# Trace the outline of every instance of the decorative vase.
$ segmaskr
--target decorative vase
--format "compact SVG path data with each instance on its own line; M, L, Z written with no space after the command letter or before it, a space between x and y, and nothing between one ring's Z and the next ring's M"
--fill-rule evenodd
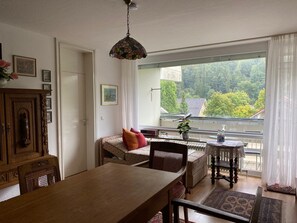
M189 138L188 132L183 132L182 135L183 140L188 140Z
M7 83L7 79L1 78L0 79L0 88L4 87L4 85L5 87Z

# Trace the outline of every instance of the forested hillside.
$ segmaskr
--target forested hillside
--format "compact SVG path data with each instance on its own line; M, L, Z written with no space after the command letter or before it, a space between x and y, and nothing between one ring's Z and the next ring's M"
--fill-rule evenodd
M217 62L193 65L182 66L182 82L178 82L163 80L161 80L161 106L169 112L172 113L186 113L187 108L185 104L185 98L204 98L207 100L204 115L214 117L249 117L260 110L264 108L265 84L265 58L258 58L254 59L231 61ZM181 104L177 104L177 98L182 98Z

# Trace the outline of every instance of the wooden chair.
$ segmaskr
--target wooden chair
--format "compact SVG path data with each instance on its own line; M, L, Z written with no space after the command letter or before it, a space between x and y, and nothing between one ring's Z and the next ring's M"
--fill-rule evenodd
M179 223L179 208L180 206L195 210L199 213L219 218L229 221L233 222L242 223L257 223L258 221L260 209L262 194L262 188L260 187L259 186L257 190L255 202L249 219L233 214L226 212L213 208L200 204L191 201L180 199L176 199L172 200L172 202L174 209L174 223Z
M151 142L150 151L149 164L149 168L166 171L179 173L182 177L180 181L176 184L172 190L172 198L182 198L186 199L187 192L186 183L186 174L188 154L188 150L187 145L185 145L169 142ZM186 207L184 209L186 223L188 220L188 215Z
M19 181L20 193L23 194L33 191L39 188L47 186L55 183L61 180L59 166L57 157L50 156L52 157L48 157L44 158L28 163L22 165L17 168Z

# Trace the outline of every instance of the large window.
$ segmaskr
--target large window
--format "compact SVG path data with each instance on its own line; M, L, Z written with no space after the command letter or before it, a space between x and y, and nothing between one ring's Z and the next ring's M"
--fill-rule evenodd
M260 58L242 59L229 61L215 62L179 66L173 67L161 68L160 73L161 101L161 113L166 114L180 114L191 113L193 117L210 117L233 118L264 118L265 73L265 57Z

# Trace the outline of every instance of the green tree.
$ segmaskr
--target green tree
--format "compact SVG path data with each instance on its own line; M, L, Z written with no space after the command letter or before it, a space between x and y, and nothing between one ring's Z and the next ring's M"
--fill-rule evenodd
M186 94L184 91L182 94L181 102L179 108L180 113L186 114L186 112L187 114L189 110L188 109L188 104L186 102Z
M222 117L231 117L232 115L232 102L230 98L223 94L218 92L215 92L211 97L207 104L204 114L208 116L215 117L217 116Z
M177 93L177 89L176 85L174 81L162 80L161 81L161 107L162 107L170 113L176 113L178 110L177 102L177 98L176 93Z
M238 91L236 92L230 92L225 94L227 97L231 99L232 103L234 108L240 106L249 105L250 101L250 99L247 93L243 91Z
M241 105L237 107L236 107L233 112L233 117L243 118L247 118L253 115L254 113L254 109L249 105Z
M259 93L257 101L256 101L254 106L257 111L259 111L263 109L264 109L265 105L265 89L262 89Z

